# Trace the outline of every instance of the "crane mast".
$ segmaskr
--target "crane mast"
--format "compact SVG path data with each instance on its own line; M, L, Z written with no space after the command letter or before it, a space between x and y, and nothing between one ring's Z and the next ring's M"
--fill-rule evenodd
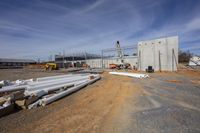
M124 55L119 42L118 40L116 44L116 49L118 56L120 59L121 63L123 63Z

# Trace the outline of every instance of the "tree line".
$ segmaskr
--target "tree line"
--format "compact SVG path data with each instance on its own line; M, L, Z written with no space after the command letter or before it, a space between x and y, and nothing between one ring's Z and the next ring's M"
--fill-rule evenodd
M179 50L179 56L178 54L179 58L179 63L188 63L190 59L193 55L194 54L189 51L190 50L185 51Z

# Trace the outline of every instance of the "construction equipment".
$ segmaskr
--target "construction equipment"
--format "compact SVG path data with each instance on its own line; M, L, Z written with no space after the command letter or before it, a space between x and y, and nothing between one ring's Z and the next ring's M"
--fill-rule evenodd
M119 41L117 41L116 45L116 49L118 56L120 60L120 63L118 64L113 64L115 63L109 64L109 68L112 69L128 69L132 66L128 63L125 63L124 60L124 54L121 48Z
M118 67L118 65L116 64L109 64L109 68L112 69L117 69Z
M131 65L128 63L123 63L121 67L123 69L131 69Z
M89 68L91 67L87 64L85 63L81 65L83 66L81 67L85 68Z
M58 69L57 64L53 63L46 63L45 68L45 70L50 70L48 71L57 70Z
M154 71L153 67L152 66L148 66L148 69L147 67L146 72L151 73L155 72Z
M124 56L123 52L120 45L119 41L117 41L116 45L116 49L118 56L121 60L121 62L123 62Z
M109 68L112 69L119 69L117 70L122 69L130 69L131 65L129 63L126 63L122 64L109 64Z

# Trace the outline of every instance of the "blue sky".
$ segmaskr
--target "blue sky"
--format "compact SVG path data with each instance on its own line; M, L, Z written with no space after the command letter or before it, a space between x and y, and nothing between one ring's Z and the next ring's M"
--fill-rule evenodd
M138 41L166 36L179 35L180 41L180 48L184 50L190 50L196 54L200 54L200 0L0 0L0 57L17 58L38 58L47 59L49 56L65 51L65 53L72 53L80 51L99 51L102 49L114 47L115 42L119 40L122 46L131 45L136 45Z

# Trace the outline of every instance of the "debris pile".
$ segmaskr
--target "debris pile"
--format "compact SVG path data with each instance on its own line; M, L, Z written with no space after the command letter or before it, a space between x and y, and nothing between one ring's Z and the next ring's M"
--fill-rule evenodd
M34 108L38 106L44 106L53 102L65 96L82 88L100 79L101 78L99 74L67 74L69 75L64 75L47 77L37 78L34 82L33 79L25 80L18 80L15 82L9 83L3 84L3 88L0 88L0 93L2 97L0 97L0 111L14 104L15 104L23 108L27 108L30 109Z

